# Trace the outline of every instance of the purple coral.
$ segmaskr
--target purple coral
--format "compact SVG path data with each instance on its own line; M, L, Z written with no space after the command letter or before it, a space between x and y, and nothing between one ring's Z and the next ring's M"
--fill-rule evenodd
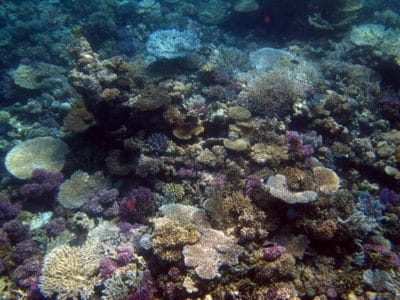
M110 278L115 271L116 271L117 267L116 263L110 258L110 257L106 256L102 258L100 262L100 267L99 272L102 278L106 279Z
M20 191L21 195L31 199L40 199L44 197L44 196L48 196L52 194L58 186L62 183L64 179L64 175L59 172L50 172L43 169L33 169L32 175L30 179L30 183L25 184L20 187Z
M15 245L14 252L14 259L19 262L20 262L30 257L36 252L37 248L36 242L32 240L26 240L20 242Z
M50 237L54 237L58 235L66 229L66 223L64 218L60 217L54 219L52 219L46 224L43 226L47 233Z
M400 195L395 192L394 191L387 188L384 188L379 192L380 202L386 205L389 204L399 203L400 201Z
M178 176L183 179L192 179L197 177L197 174L195 170L187 168L181 167L177 172Z
M13 220L3 224L2 230L6 233L8 238L12 244L15 244L23 240L25 240L28 235L29 230L27 225L23 225L20 221L14 220Z
M35 259L26 259L25 261L12 272L11 276L18 286L25 289L29 289L33 285L37 282L36 281L40 275L41 269L41 264L39 260Z
M124 248L119 250L117 255L116 260L120 265L124 266L130 263L132 258L133 258L133 252L131 248Z
M250 175L246 177L245 192L248 197L249 196L253 195L256 191L260 189L262 185L262 179L258 176L254 175Z
M19 204L12 204L5 200L1 199L0 200L0 225L1 225L5 222L13 219L17 216L21 209L21 205Z
M270 244L272 245L267 245L267 246L263 248L263 256L265 260L269 261L273 261L275 260L281 256L286 253L286 248L283 246L276 244Z
M117 225L120 229L122 233L126 235L129 234L130 230L134 228L136 228L139 226L130 223L128 222L119 222Z
M292 151L296 154L303 158L308 158L314 154L314 149L312 145L308 143L304 143L303 139L303 135L296 131L287 131L285 138L285 145Z
M88 196L86 201L81 208L81 210L92 216L103 216L107 218L111 218L117 216L119 211L116 201L119 194L118 190L114 189L104 189Z
M119 205L120 216L125 219L132 220L136 222L143 222L146 216L151 212L153 207L152 194L151 190L147 188L143 187L138 187L140 188L134 189L129 192L122 200Z

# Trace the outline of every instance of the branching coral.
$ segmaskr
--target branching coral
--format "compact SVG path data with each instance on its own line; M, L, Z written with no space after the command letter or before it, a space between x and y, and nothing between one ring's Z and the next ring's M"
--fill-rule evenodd
M47 297L51 297L55 294L57 295L56 299L60 300L75 299L73 300L84 299L89 299L94 292L94 287L97 281L95 275L99 265L99 259L94 249L94 245L88 244L78 247L73 247L65 245L55 248L49 253L45 257L42 273L39 286L42 293Z

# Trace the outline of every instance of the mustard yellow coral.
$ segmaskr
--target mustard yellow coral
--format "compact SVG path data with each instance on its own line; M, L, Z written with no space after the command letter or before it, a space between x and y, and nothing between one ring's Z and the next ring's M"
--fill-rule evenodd
M164 217L162 218L156 218L153 220L154 226L154 235L152 241L153 249L155 254L163 260L172 262L175 261L179 261L182 257L182 250L185 245L189 244L193 244L197 242L200 236L200 234L194 225L188 225L184 227L177 222Z

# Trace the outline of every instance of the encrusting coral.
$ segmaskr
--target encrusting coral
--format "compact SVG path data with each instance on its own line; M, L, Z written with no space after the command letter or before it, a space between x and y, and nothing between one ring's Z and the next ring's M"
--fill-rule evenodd
M267 182L264 187L269 193L275 197L280 199L290 204L297 203L306 203L315 201L319 195L315 191L311 191L293 192L289 190L287 184L287 180L285 176L280 174L270 176Z

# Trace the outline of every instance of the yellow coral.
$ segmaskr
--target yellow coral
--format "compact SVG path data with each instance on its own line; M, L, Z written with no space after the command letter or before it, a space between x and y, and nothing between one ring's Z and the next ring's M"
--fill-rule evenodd
M228 116L233 119L236 120L245 120L251 117L251 112L247 109L241 106L233 106L228 109Z
M267 163L271 163L276 164L282 161L288 160L288 148L285 146L273 145L269 145L261 143L260 143L253 145L251 148L251 152L250 156L253 161L260 164Z
M86 244L79 247L73 247L65 245L55 248L47 254L45 258L39 285L42 294L47 297L51 297L56 294L56 300L79 299L89 299L94 292L94 288L97 281L95 275L99 267L99 258L95 251L93 244Z

